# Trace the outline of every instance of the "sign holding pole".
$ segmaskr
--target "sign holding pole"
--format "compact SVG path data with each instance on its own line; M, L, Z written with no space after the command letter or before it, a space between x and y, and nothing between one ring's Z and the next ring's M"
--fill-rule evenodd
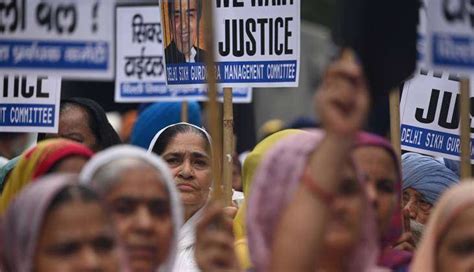
M220 126L221 116L217 99L217 91L216 78L211 76L207 79L208 85L208 122L210 126L210 131L212 139L213 151L213 158L212 162L213 170L213 193L212 197L214 200L226 203L228 202L223 193L221 165L222 151L222 126ZM208 52L204 59L208 73L212 75L216 73L214 54L214 37L213 30L214 22L212 6L212 1L204 1L205 8L208 13L204 20L204 28L208 34L208 38L206 40L206 48ZM183 40L187 40L188 44L190 42L189 37L184 36L179 33L176 37L180 36L182 46ZM176 11L175 3L179 1L170 2L168 9ZM182 11L182 3L185 2L191 3L188 1L180 1L179 2L180 7L179 11L180 19L183 14ZM196 3L197 0L192 0L190 1ZM175 11L171 14L175 15ZM176 24L176 22L172 22L172 24ZM196 12L203 12L199 10Z
M232 92L232 88L224 88L223 118L223 184L226 203L224 204L227 206L231 206L232 194L232 181L233 163L234 139L234 135L233 130L234 126L233 113Z
M471 177L471 139L470 116L471 116L470 109L470 84L469 79L461 79L460 84L460 105L460 124L461 146L461 179L466 179Z
M189 118L188 119L189 112L188 107L188 103L187 101L183 101L181 104L181 121L184 122L188 122Z
M391 90L389 95L390 113L391 140L392 145L396 153L400 157L401 153L400 130L400 89L397 87Z

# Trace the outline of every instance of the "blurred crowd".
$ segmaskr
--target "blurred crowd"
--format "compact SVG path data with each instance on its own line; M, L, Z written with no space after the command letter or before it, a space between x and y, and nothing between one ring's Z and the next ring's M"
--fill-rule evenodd
M0 133L0 271L346 271L474 271L474 182L459 182L459 163L415 153L398 154L386 138L363 131L370 107L370 95L361 67L349 57L342 56L328 67L314 100L320 123L311 118L302 118L289 125L272 119L259 129L259 143L250 151L233 155L232 206L226 206L211 197L213 185L212 164L213 149L211 137L203 125L202 109L198 103L188 103L188 122L181 122L181 103L157 103L144 105L122 120L122 131L115 131L100 104L85 98L71 98L61 102L59 129L57 134L40 134L32 141L27 134Z

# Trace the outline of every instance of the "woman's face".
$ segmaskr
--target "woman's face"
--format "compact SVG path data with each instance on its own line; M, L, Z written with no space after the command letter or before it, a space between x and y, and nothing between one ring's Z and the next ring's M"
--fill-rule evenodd
M94 133L89 126L89 116L87 111L79 106L69 104L62 109L61 110L59 120L59 128L57 134L47 134L46 137L47 139L52 138L64 138L78 142L88 147L94 151L99 151L98 142L96 138Z
M83 202L79 200L74 200L65 203L52 210L46 217L41 230L37 246L34 265L34 271L42 272L51 271L119 271L119 257L112 225L108 219L102 207L96 202Z
M438 250L437 261L437 271L440 272L451 271L466 272L470 272L474 271L474 206L472 206L462 212L451 222L447 231L441 238Z
M365 177L365 181L367 194L371 203L374 203L380 235L386 231L389 227L392 215L397 207L397 190L396 186L397 182L397 168L390 154L384 149L380 147L369 146L367 147L358 147L354 152L354 158L357 166Z
M153 168L147 165L143 166L125 170L120 174L120 179L117 183L106 196L106 200L111 210L120 237L126 249L130 266L132 271L154 271L163 263L169 254L173 233L173 228L170 203L170 198L160 174Z
M331 210L331 214L327 228L326 238L325 242L327 247L342 253L350 251L359 240L362 221L362 213L364 208L363 193L357 180L355 171L349 163L344 168L344 180L341 184Z
M208 199L211 183L211 159L206 144L206 140L196 133L190 132L178 134L171 140L163 152L162 156L169 166L174 177L177 187L180 192L182 201L185 208L192 207L196 210L205 205Z

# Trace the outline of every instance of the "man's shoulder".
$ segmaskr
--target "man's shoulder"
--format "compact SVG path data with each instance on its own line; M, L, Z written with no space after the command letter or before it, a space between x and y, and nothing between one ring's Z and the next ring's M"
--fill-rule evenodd
M198 62L205 62L206 60L206 56L207 52L204 50L198 47L194 47L196 48L196 54L195 61Z
M185 62L184 56L178 49L175 42L173 40L164 50L165 52L165 56L168 64L169 63L178 63Z

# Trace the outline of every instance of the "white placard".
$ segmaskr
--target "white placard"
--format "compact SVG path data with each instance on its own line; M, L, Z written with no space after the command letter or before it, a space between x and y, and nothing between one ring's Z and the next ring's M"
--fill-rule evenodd
M116 40L117 47L116 62L115 101L120 102L192 101L208 101L206 88L167 88L164 66L161 17L159 8L157 4L156 6L127 6L117 7L116 20L117 31ZM235 88L233 91L233 103L250 103L252 98L252 93L250 88ZM222 100L223 92L222 88L218 90L218 97Z
M461 148L460 146L459 111L459 92L460 86L458 77L450 75L446 73L429 72L425 70L417 73L415 77L405 83L404 85L400 108L401 126L401 141L402 149L450 159L459 160ZM474 125L471 118L471 131L474 131ZM471 150L471 161L474 162L474 157ZM474 93L471 87L471 102ZM471 142L473 141L473 137L471 133ZM471 109L471 116L474 114Z
M117 7L116 14L116 27L117 31L116 40L117 47L116 62L115 101L120 102L143 102L154 101L167 91L164 62L161 19L159 6L132 6Z
M428 63L433 70L442 70L466 75L471 74L474 70L474 2L467 0L428 0L428 22L427 29Z
M297 87L299 82L300 36L300 0L281 0L277 1L255 0L218 0L212 2L214 6L214 23L213 28L215 35L214 47L216 51L216 78L220 87ZM162 6L164 21L166 67L167 75L167 82L170 87L201 87L205 84L207 75L205 64L206 49L204 45L207 36L203 21L206 13L199 4L201 0L161 0Z
M58 125L61 90L61 78L58 76L42 76L0 73L0 132L34 132L57 133L58 129Z
M427 15L427 1L429 0L422 0L419 12L419 23L417 27L418 36L417 39L417 65L419 69L426 69L427 66L426 61L427 47L426 43L427 21L428 20Z
M113 12L115 2L110 0L2 0L0 6L0 72L10 72L14 70L20 73L45 74L53 74L72 79L93 79L112 80L114 75Z

